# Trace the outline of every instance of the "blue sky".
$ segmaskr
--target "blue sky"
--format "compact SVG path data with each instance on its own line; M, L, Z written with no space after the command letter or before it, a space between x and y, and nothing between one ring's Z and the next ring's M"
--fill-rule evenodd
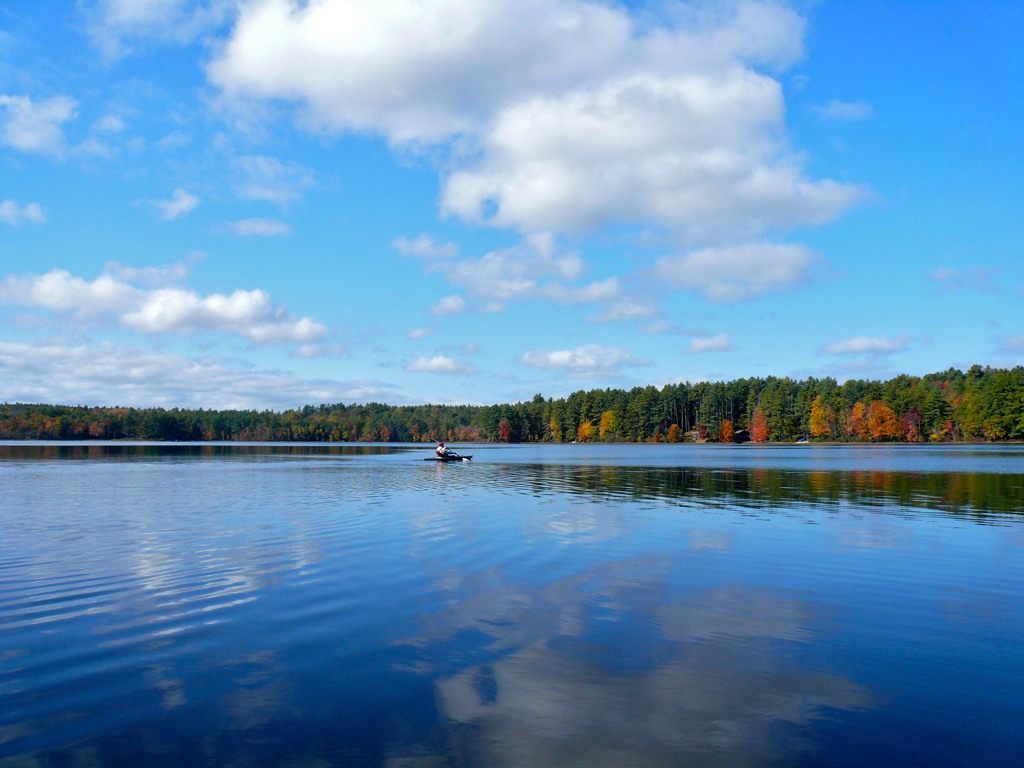
M350 0L103 0L73 3L0 2L0 401L275 408L343 401L490 403L568 394L571 390L770 375L881 378L983 364L1006 367L1024 363L1024 138L1024 6L1014 2L963 3L803 2L598 3L581 0L450 0L373 3Z

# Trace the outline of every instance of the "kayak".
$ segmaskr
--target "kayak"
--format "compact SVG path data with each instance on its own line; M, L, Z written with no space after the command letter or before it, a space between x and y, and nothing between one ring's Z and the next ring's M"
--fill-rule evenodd
M435 457L428 457L423 460L430 461L447 462L468 460L472 460L472 455L463 456L453 455L442 457L433 456Z

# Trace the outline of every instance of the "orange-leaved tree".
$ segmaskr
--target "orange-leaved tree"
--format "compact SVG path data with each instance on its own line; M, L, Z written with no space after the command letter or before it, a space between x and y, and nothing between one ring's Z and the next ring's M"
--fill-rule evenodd
M589 441L593 437L595 430L594 425L588 421L580 424L577 433L577 440L580 442L584 442Z
M720 426L719 437L720 442L725 443L732 443L734 440L734 427L732 421L728 419L725 419Z
M678 424L672 424L669 429L667 437L668 442L677 443L682 439L682 431Z
M510 423L508 422L507 418L503 418L499 425L499 437L502 442L509 442L511 439L512 432Z
M846 432L848 436L857 438L866 439L868 436L868 427L866 417L866 408L862 402L856 402L849 416Z
M887 405L880 401L872 401L867 410L867 419L868 429L872 438L876 440L892 440L904 437L904 433L899 419L894 411Z
M755 442L767 442L769 438L769 431L767 421L760 407L756 407L753 416L751 423L751 439Z

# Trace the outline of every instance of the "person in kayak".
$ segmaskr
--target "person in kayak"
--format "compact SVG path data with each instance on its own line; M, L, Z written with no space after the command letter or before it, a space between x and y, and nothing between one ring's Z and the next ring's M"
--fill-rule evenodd
M443 458L447 457L449 453L449 449L445 445L444 441L439 441L436 450L435 449L436 454L439 458Z

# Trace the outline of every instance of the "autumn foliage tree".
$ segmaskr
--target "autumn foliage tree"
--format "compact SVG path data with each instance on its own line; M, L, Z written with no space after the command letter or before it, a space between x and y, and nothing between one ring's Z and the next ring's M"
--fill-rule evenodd
M755 442L767 442L770 436L766 417L760 407L756 407L751 422L751 439Z
M580 442L587 442L593 438L595 431L594 425L588 421L580 424L577 431L577 440Z
M832 436L832 426L834 422L834 414L831 408L823 402L823 398L819 395L814 400L811 407L809 425L811 436L820 438Z
M682 431L678 424L672 424L669 429L667 437L667 441L671 443L677 443L681 441L682 437Z
M902 438L904 434L901 423L895 412L882 401L872 401L867 410L867 424L869 433L874 440L894 440Z
M731 420L726 419L720 424L719 435L719 441L723 443L732 443L734 440L734 435L735 431L734 426Z
M612 435L618 430L618 419L614 411L608 410L602 413L599 428L599 437L603 440L610 435Z
M912 409L904 415L901 426L908 442L921 442L921 413L916 409Z
M512 430L508 419L502 419L499 425L499 440L506 443L511 440Z
M852 409L847 424L847 435L851 437L862 439L867 439L868 435L868 426L866 416L866 406L861 402L856 402Z
M556 416L552 416L549 425L549 433L553 442L562 442L562 426L560 421Z

